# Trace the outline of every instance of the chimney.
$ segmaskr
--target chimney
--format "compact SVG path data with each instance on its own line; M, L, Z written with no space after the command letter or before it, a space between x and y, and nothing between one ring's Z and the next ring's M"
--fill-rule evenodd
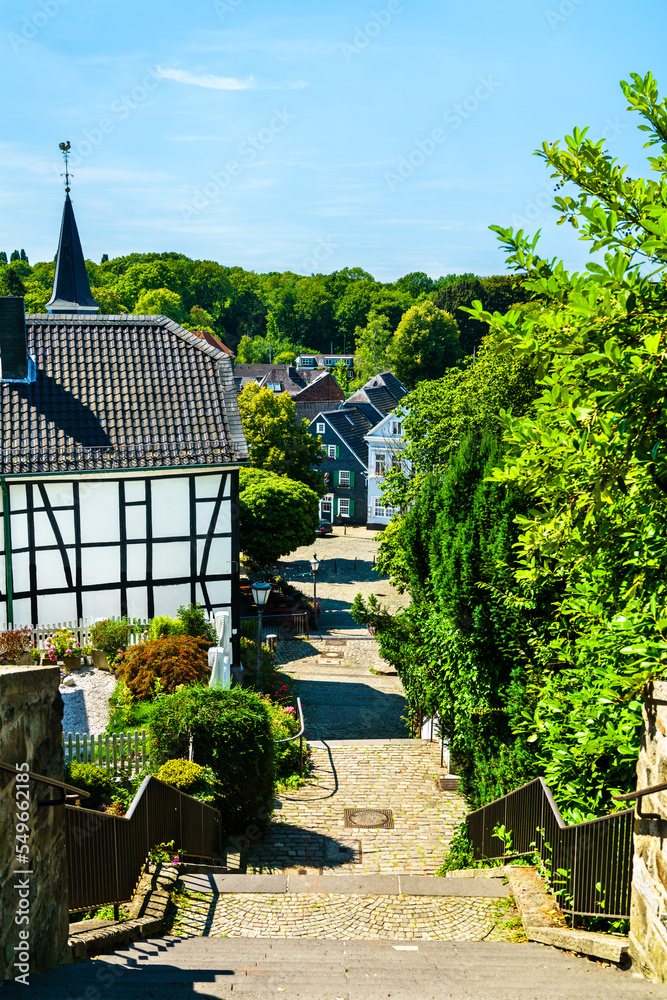
M16 296L5 296L0 298L0 381L26 381L28 377L28 361L25 324L24 298Z

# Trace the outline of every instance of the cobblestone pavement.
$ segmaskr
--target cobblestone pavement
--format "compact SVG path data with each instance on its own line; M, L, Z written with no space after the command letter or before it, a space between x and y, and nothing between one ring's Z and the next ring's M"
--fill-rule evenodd
M266 838L251 845L243 855L246 871L256 873L276 872L291 868L336 871L363 874L403 872L407 874L432 875L436 873L454 829L466 811L464 800L458 793L436 790L435 777L441 773L439 744L425 741L412 740L376 745L334 744L330 747L319 745L311 747L312 778L300 790L286 792L279 796L270 831ZM394 829L360 829L345 826L344 809L391 809L394 822Z
M219 895L191 892L181 895L171 933L176 936L204 935L211 937L282 938L314 938L340 940L445 940L471 941L492 940L517 940L517 914L511 902L479 898L454 899L445 897L320 894L295 895L273 894L235 894Z
M279 563L280 572L308 596L312 595L313 578L309 562L315 549L320 560L320 567L317 580L317 595L322 607L320 625L327 630L334 627L356 628L349 615L349 609L357 593L361 593L366 599L373 593L393 611L408 604L410 598L405 594L401 595L390 583L388 577L381 576L373 567L382 533L370 531L363 527L334 526L334 534L318 539L313 545L297 549Z
M376 641L371 639L350 641L332 638L304 640L292 640L279 642L277 658L282 670L294 679L303 704L306 723L306 734L309 739L351 739L370 738L403 739L409 736L405 721L406 704L400 680L379 656ZM370 667L384 672L371 674Z

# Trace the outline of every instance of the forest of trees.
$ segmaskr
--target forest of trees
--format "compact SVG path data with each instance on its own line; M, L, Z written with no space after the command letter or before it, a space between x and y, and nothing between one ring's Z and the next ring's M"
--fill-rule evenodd
M407 309L430 298L438 308L451 312L460 329L460 344L465 354L474 352L487 326L460 310L478 298L489 311L504 311L523 296L520 287L512 276L478 277L472 274L454 275L433 279L421 272L409 274L392 283L382 283L360 268L346 268L328 275L301 276L291 272L259 274L209 261L197 261L173 252L130 255L109 260L104 256L100 264L86 261L92 291L102 313L163 314L191 328L209 328L246 362L291 361L300 351L353 353L359 330L366 328L370 315L385 317L389 331L395 331ZM27 312L43 313L52 289L56 262L30 264L24 250L13 252L8 262L6 252L0 252L0 294L25 294Z

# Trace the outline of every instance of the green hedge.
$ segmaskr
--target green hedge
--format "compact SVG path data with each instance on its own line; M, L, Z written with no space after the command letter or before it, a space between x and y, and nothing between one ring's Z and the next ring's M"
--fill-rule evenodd
M156 699L151 725L151 760L158 765L175 758L187 758L190 734L193 740L194 758L197 763L211 768L223 787L217 805L222 814L225 833L245 833L248 826L265 827L271 811L276 777L276 754L269 710L264 700L252 691L240 688L226 690L193 685Z

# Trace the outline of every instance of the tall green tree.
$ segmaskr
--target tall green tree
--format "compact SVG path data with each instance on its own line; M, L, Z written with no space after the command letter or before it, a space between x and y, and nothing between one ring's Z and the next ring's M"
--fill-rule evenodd
M353 384L354 388L358 388L375 375L387 369L387 351L393 335L393 331L388 316L376 313L374 309L368 315L366 327L357 327L355 333L355 369L357 376Z
M403 317L389 345L387 356L389 367L408 388L414 388L418 382L427 379L436 379L443 375L446 369L457 364L462 355L459 345L459 335L458 328L451 315L436 307L432 301L428 300L410 308Z
M297 421L295 404L287 393L278 394L253 382L247 384L239 396L239 405L243 426L252 465L304 483L319 494L323 493L323 479L319 469L325 457L319 440L308 433L308 420Z
M250 468L241 470L239 499L240 511L240 546L245 555L261 566L269 565L303 545L307 545L314 541L319 519L319 496L305 484L264 470Z

